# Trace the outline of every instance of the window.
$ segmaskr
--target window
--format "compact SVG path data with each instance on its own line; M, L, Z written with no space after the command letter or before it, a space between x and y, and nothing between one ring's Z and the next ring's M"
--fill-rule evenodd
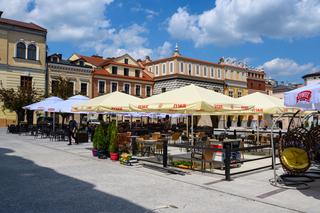
M207 76L207 67L204 66L204 68L203 75L206 76Z
M192 73L192 64L189 64L188 67L188 74L191 75Z
M164 74L165 76L166 72L166 64L164 64L166 63L162 64L162 74Z
M180 72L183 73L184 71L184 65L182 61L180 64Z
M159 66L157 64L156 69L155 75L158 76L159 74Z
M173 62L170 62L170 73L173 73L174 72L173 65L174 65Z
M166 92L166 88L161 88L161 92L163 93Z
M18 58L25 59L26 57L26 46L23 42L19 42L18 44L17 42L16 49L16 57Z
M98 93L101 94L105 93L105 81L98 81Z
M57 63L58 61L58 57L52 57L52 61L53 63Z
M52 80L51 83L51 91L53 95L57 95L59 82L56 80Z
M196 65L196 75L200 75L200 69L199 65Z
M242 92L240 91L238 91L238 98L241 97L242 97Z
M128 59L126 57L124 60L125 65L126 64L128 64Z
M129 83L125 83L124 86L124 90L123 88L124 93L129 94L130 94L130 84Z
M221 76L221 71L222 70L218 69L218 76L217 76L220 80Z
M20 79L20 85L22 89L26 90L30 90L32 87L32 77L28 76L21 76Z
M135 77L138 77L139 79L140 75L140 70L135 70Z
M84 61L80 60L79 63L80 66L84 66Z
M37 59L36 55L37 49L36 51L36 46L34 44L30 44L28 47L28 55L27 59L30 60L35 60Z
M114 82L112 82L111 85L111 92L114 92L118 90L118 89L117 86L118 88L118 83Z
M146 86L146 96L149 97L151 96L151 86Z
M116 66L112 66L112 74L117 75L117 67Z
M135 88L135 92L136 96L141 96L141 86L140 85L136 85Z
M129 76L129 68L124 68L124 76Z
M233 97L233 91L232 90L228 90L230 91L228 92L230 97Z
M214 78L214 68L211 68L211 77Z
M87 83L81 83L80 87L80 91L81 95L87 96L88 95L87 92Z
M67 96L70 97L74 95L74 82L68 82L67 87Z

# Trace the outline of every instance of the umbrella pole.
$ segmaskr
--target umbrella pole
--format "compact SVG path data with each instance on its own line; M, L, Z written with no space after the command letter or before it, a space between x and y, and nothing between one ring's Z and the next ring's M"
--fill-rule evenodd
M132 121L133 117L131 113L130 118L130 131L132 128Z
M259 127L260 125L259 118L258 116L257 123L257 144L260 144L259 133Z
M187 133L187 137L189 137L189 129L188 118L188 114L186 117L186 127Z
M191 133L192 145L194 145L194 135L193 132L194 134L193 123L193 115L191 115Z
M53 112L53 134L55 131L55 112Z

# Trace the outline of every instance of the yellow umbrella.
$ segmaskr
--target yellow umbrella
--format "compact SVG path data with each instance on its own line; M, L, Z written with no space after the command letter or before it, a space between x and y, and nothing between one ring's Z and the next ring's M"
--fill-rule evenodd
M96 97L81 104L75 105L72 107L72 111L77 112L96 112L100 113L107 112L127 112L131 111L129 107L129 104L136 104L140 103L141 99L121 92L116 91L116 92L111 93L101 96Z
M137 104L130 104L132 111L155 112L170 113L195 114L213 114L217 112L240 110L247 110L251 108L247 104L243 104L237 100L228 96L222 94L211 90L196 86L192 84L188 86L183 87L170 91L156 95L150 97L146 99L142 100Z

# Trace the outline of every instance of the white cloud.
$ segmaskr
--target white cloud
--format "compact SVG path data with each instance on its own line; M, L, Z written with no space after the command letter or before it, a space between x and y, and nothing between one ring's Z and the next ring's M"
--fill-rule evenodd
M170 42L166 41L162 44L162 45L158 47L156 53L157 55L155 56L156 58L169 57L172 53L173 52L172 45Z
M65 0L56 0L52 1L42 0L13 0L9 2L6 0L0 0L0 8L4 9L3 17L6 17L36 23L48 29L48 37L49 41L56 41L77 40L77 41L93 39L98 35L102 34L104 29L109 27L110 23L105 17L104 14L105 7L113 1L111 0L81 0L77 1ZM33 7L32 10L28 10L28 5L32 3Z
M159 15L159 12L146 8L144 8L139 4L138 3L135 7L131 8L131 11L140 13L141 12L145 13L146 14L146 18L149 20L152 20L154 17Z
M264 63L263 65L259 66L259 68L263 68L267 74L269 76L273 78L280 77L286 77L298 75L298 76L302 76L305 74L314 72L318 70L320 66L317 66L311 63L302 64L298 64L298 63L291 59L285 58L275 58L271 60Z
M128 53L136 58L143 58L147 55L153 55L153 49L148 48L148 40L146 36L148 32L146 28L137 24L134 24L125 28L118 29L112 25L111 21L105 17L105 9L114 0L80 0L76 1L72 0L10 0L0 0L0 7L4 12L3 17L29 22L33 22L48 29L48 41L67 42L71 43L77 46L80 50L93 51L106 57L116 56ZM158 15L155 11L144 9L143 11L148 15L153 16ZM116 6L121 7L121 2ZM30 10L30 3L32 6Z
M167 31L174 37L181 39L191 40L198 46L209 44L224 45L247 42L254 43L263 42L264 37L280 39L292 39L306 37L316 36L320 35L320 1L316 0L269 0L265 1L261 0L217 0L215 7L200 14L190 14L186 8L179 8L169 19Z

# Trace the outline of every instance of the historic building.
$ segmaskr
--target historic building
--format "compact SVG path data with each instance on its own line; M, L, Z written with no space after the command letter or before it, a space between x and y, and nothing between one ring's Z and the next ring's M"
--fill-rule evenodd
M310 73L303 76L302 77L304 81L304 85L307 85L305 86L310 85L320 83L320 72L313 72L315 73Z
M27 23L1 17L2 13L0 11L0 84L5 88L34 87L44 92L45 92L46 74L46 42L47 30L33 23ZM3 112L0 109L0 126L8 125L16 121L15 113Z
M80 61L74 61L66 60L62 58L62 54L56 54L51 55L47 57L48 70L49 82L49 94L55 94L55 91L59 77L65 78L69 80L69 85L68 90L69 96L74 96L72 95L80 94L85 96L92 97L92 73L93 69L92 66L87 65L78 63Z
M256 92L268 93L267 90L268 89L266 83L265 74L263 70L259 70L249 69L247 71L247 85L248 93L250 94Z
M236 62L231 61L230 62L228 58L226 61L223 57L219 60L219 64L222 68L225 74L225 79L224 94L235 98L241 97L248 94L247 83L247 68L243 66L245 65L239 64L234 63Z
M150 73L147 73L144 68L140 63L127 54L123 55L119 57L111 58L105 58L95 55L90 57L86 56L82 56L75 54L69 58L75 62L94 67L94 70L92 74L92 97L96 97L100 95L105 94L116 91L121 91L131 95L144 98L153 95L153 79Z
M192 58L185 57L180 54L177 45L172 56L167 58L164 58L152 61L147 57L142 63L146 68L146 70L152 73L154 77L154 94L157 94L168 91L188 85L193 84L222 93L224 88L224 83L225 75L223 67L219 64L201 60Z

